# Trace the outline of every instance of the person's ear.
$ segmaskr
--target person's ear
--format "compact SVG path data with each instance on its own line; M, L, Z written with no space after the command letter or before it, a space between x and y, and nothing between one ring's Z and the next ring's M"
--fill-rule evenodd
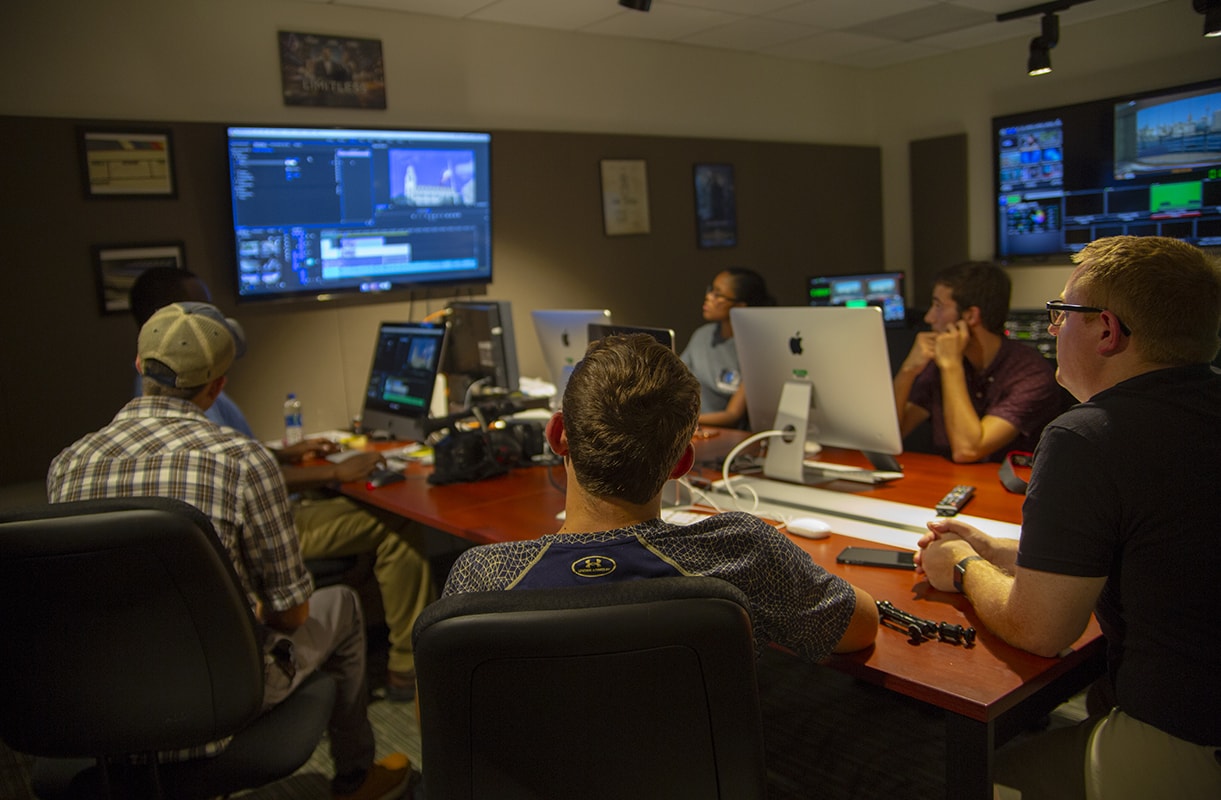
M545 436L548 443L554 453L561 456L567 456L568 452L567 439L563 421L563 415L561 411L556 411L548 421L545 430Z
M970 327L978 327L981 323L981 314L978 306L971 306L961 312L961 317Z
M1127 348L1129 340L1121 328L1119 318L1107 309L1098 314L1101 325L1098 346L1098 354L1105 356L1115 355L1122 352Z
M670 474L670 479L675 480L681 478L691 470L694 464L694 446L689 443Z

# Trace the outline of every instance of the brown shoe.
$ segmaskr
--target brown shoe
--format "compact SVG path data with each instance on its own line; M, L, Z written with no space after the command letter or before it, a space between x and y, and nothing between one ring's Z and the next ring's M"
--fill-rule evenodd
M408 757L401 753L393 753L371 765L362 784L350 793L333 793L334 800L394 800L401 797L408 788L410 773L410 762Z

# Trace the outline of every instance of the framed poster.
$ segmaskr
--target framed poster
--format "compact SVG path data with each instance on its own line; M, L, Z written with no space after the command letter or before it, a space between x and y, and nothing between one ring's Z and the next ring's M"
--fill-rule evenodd
M130 245L95 245L93 249L100 308L102 315L126 313L130 310L129 296L131 288L137 277L147 269L155 267L166 267L185 268L182 242Z
M280 31L278 35L283 98L286 105L386 109L386 100L381 40L337 37L327 35Z
M86 194L90 197L154 196L173 197L176 193L172 161L170 130L103 130L81 128L79 143Z
M646 163L643 159L623 160L604 159L600 162L602 199L605 235L609 236L650 233Z
M695 199L697 223L697 243L700 248L734 247L737 243L736 200L733 165L728 164L695 164L694 171Z

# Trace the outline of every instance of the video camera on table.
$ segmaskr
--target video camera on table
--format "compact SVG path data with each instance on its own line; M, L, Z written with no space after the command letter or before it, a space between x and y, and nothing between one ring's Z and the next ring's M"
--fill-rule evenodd
M430 483L438 485L482 480L505 474L513 467L533 464L535 457L548 453L543 423L538 420L503 419L527 409L548 407L548 398L504 398L475 404L469 408L444 418L430 420L428 424L432 430L449 429L449 433L433 445L435 469L428 479ZM476 427L464 427L460 424L472 419L476 421Z

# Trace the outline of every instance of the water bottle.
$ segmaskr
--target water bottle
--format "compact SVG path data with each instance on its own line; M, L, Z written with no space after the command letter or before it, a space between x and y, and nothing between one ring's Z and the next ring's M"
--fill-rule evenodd
M296 397L294 393L289 393L284 404L285 432L283 442L286 447L295 445L304 439L302 421L302 404Z

